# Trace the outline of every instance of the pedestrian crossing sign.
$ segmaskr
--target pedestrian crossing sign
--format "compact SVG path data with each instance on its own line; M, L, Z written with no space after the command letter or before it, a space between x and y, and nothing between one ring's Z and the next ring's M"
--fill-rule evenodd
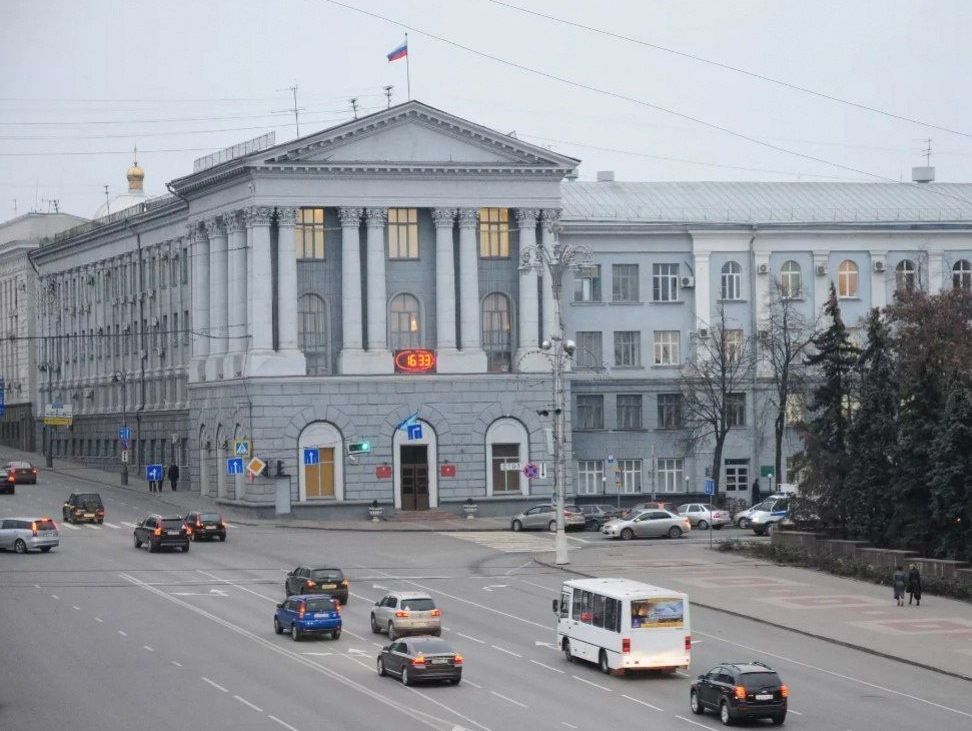
M238 457L246 457L250 455L250 441L247 439L243 439L234 441L234 454Z

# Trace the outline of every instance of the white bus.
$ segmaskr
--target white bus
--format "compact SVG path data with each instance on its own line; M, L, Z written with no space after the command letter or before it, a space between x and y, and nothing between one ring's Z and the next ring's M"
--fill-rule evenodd
M563 583L560 600L553 600L554 611L557 616L557 646L569 661L577 658L596 663L604 673L623 673L629 670L659 670L674 672L676 668L688 668L690 663L691 641L689 600L686 594L626 579L616 578L592 578L567 581Z

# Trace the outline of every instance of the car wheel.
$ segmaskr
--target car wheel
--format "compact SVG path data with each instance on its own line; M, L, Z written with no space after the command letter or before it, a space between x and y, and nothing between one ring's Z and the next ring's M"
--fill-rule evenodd
M372 613L370 620L372 632L376 634L380 634L381 630L375 619L374 615Z
M273 625L275 634L279 635L283 633L283 629L279 622L279 620L274 616Z
M682 533L682 529L677 526L672 526L668 532L668 537L675 539L681 537Z
M621 531L620 536L621 540L630 540L634 538L634 531L630 528L626 528Z
M761 527L753 527L753 531L756 536L761 536L765 535L765 528Z
M160 550L160 546L157 544L151 541L149 541L149 552L152 553L158 552Z
M518 520L514 520L511 525L511 530L514 532L518 532L522 530L522 523Z
M786 715L785 713L779 714L771 717L771 720L774 725L782 725L785 721Z
M40 546L40 551L44 553L48 553L52 548L52 546L42 546L41 548Z
M297 625L294 622L291 626L291 637L294 642L301 640L302 635L301 631Z
M750 523L749 519L745 518L741 518L738 522L738 527L741 529L747 529L750 527Z
M226 540L226 536L225 534L221 534L219 537L219 541L221 542L225 542Z
M707 530L709 527L708 521L704 520L699 520L696 526L698 530Z
M439 629L434 631L430 634L435 637L441 637L441 629Z
M98 525L102 525L104 521L102 520L104 519L101 519L97 520L97 522Z
M376 664L377 674L382 677L386 676L386 671L383 659L379 657Z
M185 545L182 548L183 553L188 553L190 549L190 545L188 541L187 541Z
M608 658L605 650L601 649L599 656L599 668L603 674L611 674L611 669L608 662Z
M387 634L389 641L393 641L398 636L396 632L395 627L393 622L389 622L387 632Z
M569 640L564 639L562 648L565 658L569 663L573 663L573 657L571 653L570 644Z
M454 685L460 685L461 681L461 676L451 679L451 683Z
M767 536L772 537L775 528L774 524L770 524L766 526L765 533Z
M732 725L734 719L733 718L726 700L722 700L720 704L720 709L719 713L722 724L727 726Z
M336 640L340 638L342 631L341 629L337 629L331 632L331 638L332 640Z
M409 674L407 667L403 668L401 678L403 685L408 686L412 685L412 680Z
M553 532L555 532L557 528L557 524L556 520L551 520L548 525L548 531Z
M21 539L17 539L14 545L14 549L16 553L21 554L25 554L27 551L27 546L25 542Z
M142 541L141 541L136 537L134 537L133 542L134 542L134 546L136 549L140 549L142 545Z
M700 701L698 695L697 691L693 689L690 693L690 707L693 713L699 715L703 714L704 710Z

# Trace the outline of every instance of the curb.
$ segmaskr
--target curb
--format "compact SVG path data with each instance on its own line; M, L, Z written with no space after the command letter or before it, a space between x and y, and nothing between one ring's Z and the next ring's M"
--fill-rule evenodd
M691 599L690 604L738 618L749 620L761 624L840 646L936 673L966 681L972 681L972 676L953 671L946 670L913 660L881 651L851 642L817 634L804 630L721 607L696 601ZM587 578L597 578L596 575L561 566L541 560L534 555L533 559L538 565Z
M392 528L378 527L373 528L342 526L318 526L292 525L285 523L275 523L272 527L302 530L309 530L347 532L382 533L428 533L451 532L488 532L502 530L504 528L478 527L463 528L435 527L403 528L390 527Z
M116 484L69 472L56 470L58 468L44 468L50 472L93 484L124 490L129 492L152 496L156 493L146 493L136 488L126 485ZM181 509L182 506L159 497L157 499L161 502Z

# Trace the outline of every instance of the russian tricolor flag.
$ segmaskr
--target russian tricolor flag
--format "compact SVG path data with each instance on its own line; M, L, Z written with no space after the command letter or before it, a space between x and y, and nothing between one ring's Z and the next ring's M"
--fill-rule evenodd
M387 54L387 58L389 62L395 61L408 56L407 41L406 41Z

